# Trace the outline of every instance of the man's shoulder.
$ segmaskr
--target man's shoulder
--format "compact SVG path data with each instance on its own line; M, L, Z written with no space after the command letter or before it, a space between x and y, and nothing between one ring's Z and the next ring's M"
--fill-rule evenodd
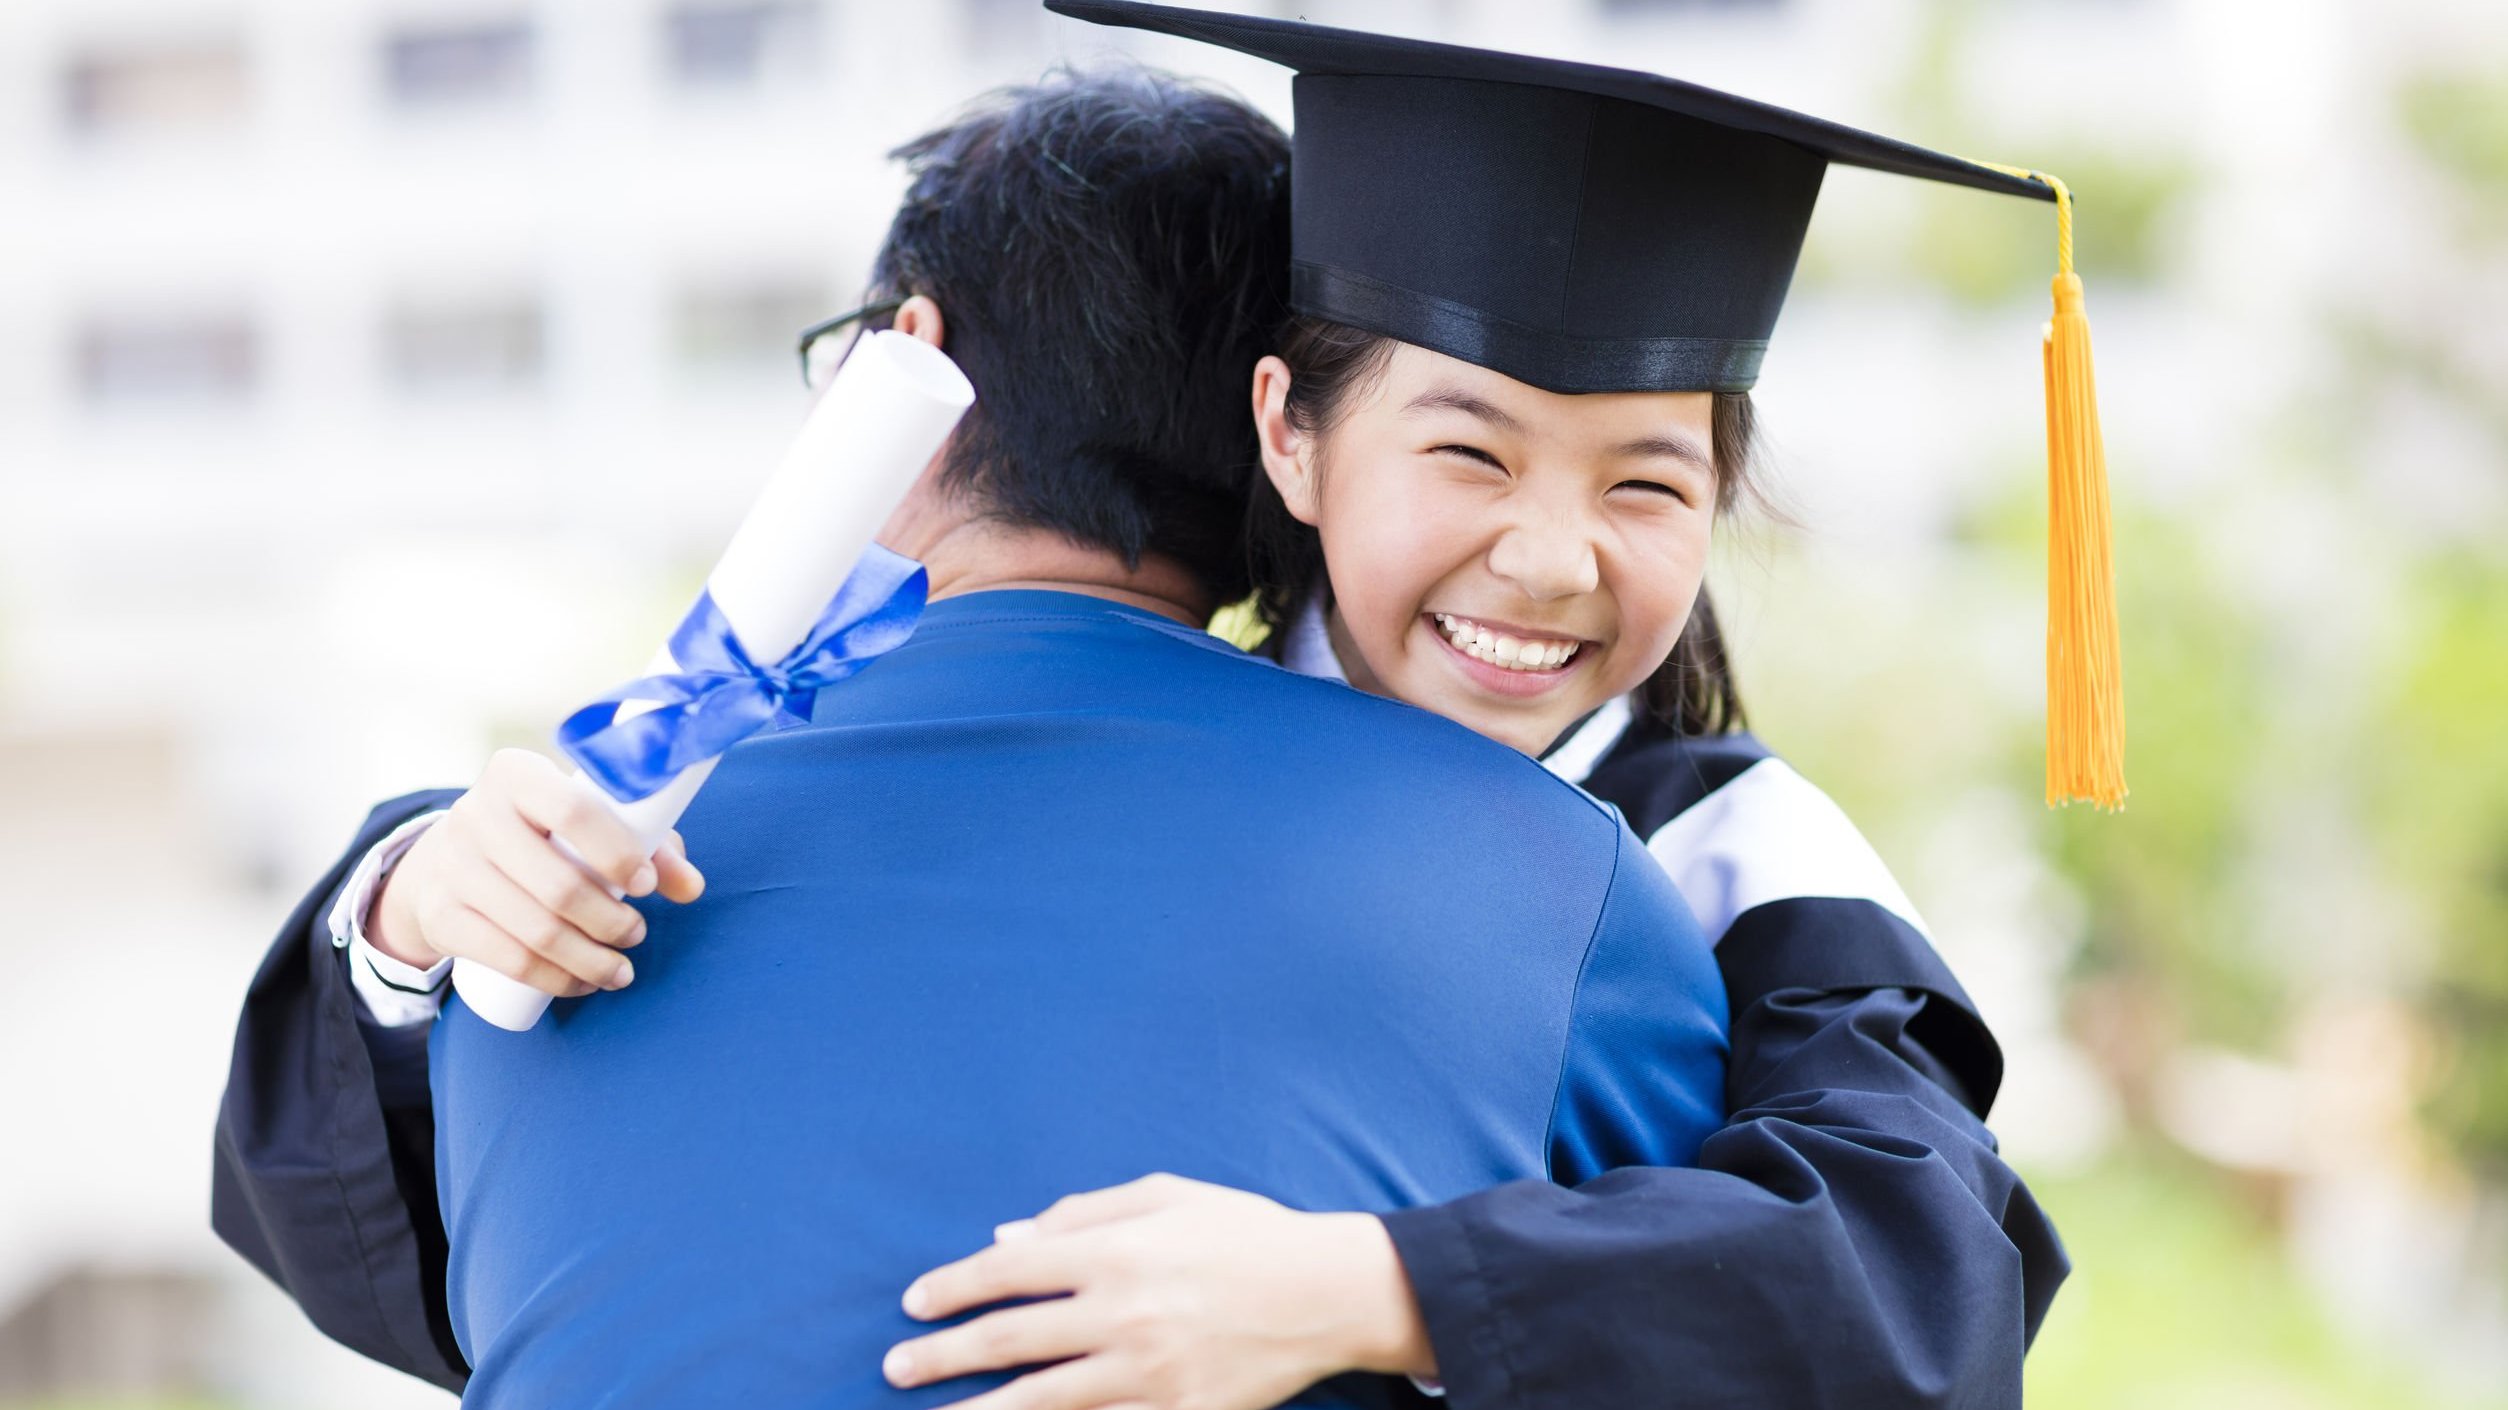
M1343 772L1346 787L1477 794L1492 805L1553 810L1587 828L1607 833L1618 826L1612 809L1526 755L1433 712L1338 682L1299 674L1205 634L1172 625L1164 629L1195 649L1210 684L1227 697L1233 722L1249 746L1270 752L1283 768L1330 764Z
M1123 811L1227 826L1279 859L1308 845L1425 858L1444 841L1453 855L1520 878L1525 854L1569 850L1607 869L1616 815L1527 756L1425 710L1289 671L1197 629L1141 610L1073 607L1063 595L1003 594L957 612L844 687L824 693L818 728L762 738L744 764L753 773L774 754L856 768L874 759L915 779L912 797L955 808L968 802L941 785L964 775L997 814L1019 806L1008 783L1085 776L1091 797L1123 801Z

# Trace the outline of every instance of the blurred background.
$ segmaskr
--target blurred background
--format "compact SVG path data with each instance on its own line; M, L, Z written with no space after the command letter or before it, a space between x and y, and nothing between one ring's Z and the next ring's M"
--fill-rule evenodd
M1740 524L1713 575L1760 732L1842 801L1897 869L2009 1052L1996 1124L2079 1263L2030 1359L2040 1406L2508 1407L2508 5L2421 0L1282 0L1267 12L1661 70L1980 158L2051 169L2076 188L2116 503L2134 794L2119 816L2041 806L2042 442L2036 343L2055 252L2047 207L1836 169L1758 395L1788 523ZM445 1396L332 1347L205 1228L210 1130L236 1004L268 936L378 797L468 779L495 744L545 742L566 710L629 673L678 614L805 409L790 335L853 301L902 180L882 155L986 88L1114 52L1223 82L1288 121L1286 74L1212 49L1079 26L1017 0L5 0L0 7L0 1405L55 1407L444 1407Z

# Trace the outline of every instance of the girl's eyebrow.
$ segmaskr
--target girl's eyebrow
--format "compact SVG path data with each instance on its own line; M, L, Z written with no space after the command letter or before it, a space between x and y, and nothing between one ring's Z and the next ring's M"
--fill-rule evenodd
M1449 386L1440 386L1424 391L1413 398L1404 408L1405 414L1427 410L1445 409L1459 411L1477 418L1497 430L1520 434L1523 428L1517 420L1492 403L1463 389Z
M1689 437L1673 435L1652 435L1632 440L1614 448L1613 454L1620 458L1669 457L1680 460L1701 471L1712 473L1712 459Z
M1467 390L1451 386L1436 386L1417 394L1404 406L1405 414L1435 410L1454 410L1471 416L1498 430L1521 435L1522 424L1502 409ZM1712 460L1694 439L1676 434L1657 434L1638 438L1614 447L1610 454L1616 458L1641 458L1668 457L1682 461L1700 472L1713 473Z

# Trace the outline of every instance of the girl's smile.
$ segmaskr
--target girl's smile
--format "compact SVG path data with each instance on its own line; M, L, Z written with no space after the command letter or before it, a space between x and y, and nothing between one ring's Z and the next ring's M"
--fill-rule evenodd
M1472 685L1509 698L1524 699L1567 686L1587 642L1578 638L1540 633L1502 623L1444 613L1428 613L1421 620L1437 642L1443 645L1453 666Z

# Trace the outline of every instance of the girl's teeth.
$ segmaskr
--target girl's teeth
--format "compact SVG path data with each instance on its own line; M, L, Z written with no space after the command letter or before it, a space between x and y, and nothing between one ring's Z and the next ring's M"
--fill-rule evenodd
M1576 652L1578 644L1567 642L1528 642L1492 632L1485 627L1443 614L1433 614L1433 619L1452 644L1474 658L1506 669L1521 670L1552 670L1563 666Z

